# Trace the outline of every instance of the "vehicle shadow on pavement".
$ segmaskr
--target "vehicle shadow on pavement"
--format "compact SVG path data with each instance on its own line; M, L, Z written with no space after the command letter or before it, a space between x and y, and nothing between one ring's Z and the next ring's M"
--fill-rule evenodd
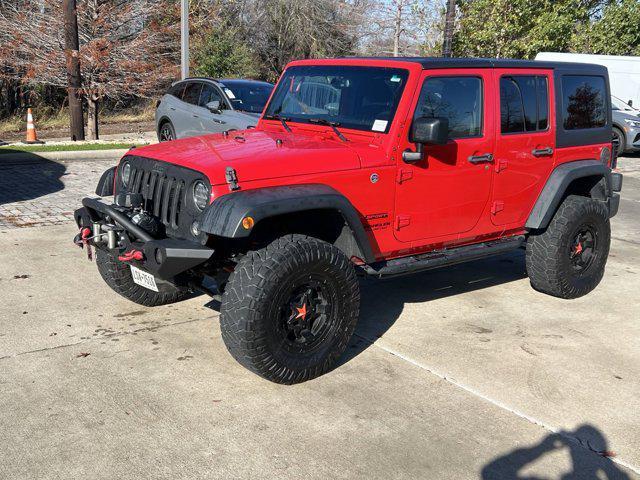
M66 173L66 168L63 164L51 161L34 153L3 148L0 152L0 206L16 202L36 199L42 196L57 192L65 188L61 178Z
M348 347L338 363L337 368L351 360L365 350L377 339L384 335L400 316L406 303L424 303L526 278L524 255L524 250L518 250L507 254L423 273L381 280L366 278L361 281L361 298L360 315L357 327ZM425 304L425 317L429 315L428 306Z
M606 436L594 426L586 424L580 426L574 431L563 431L547 435L541 442L531 447L519 448L488 463L481 471L481 479L486 480L497 480L501 479L510 480L524 479L529 480L557 478L559 480L595 480L599 479L616 480L630 479L616 464L607 457L615 454L608 451ZM542 476L522 472L530 466L535 469L535 462L547 454L561 450L570 456L571 471L565 473L557 477L551 477L546 473Z

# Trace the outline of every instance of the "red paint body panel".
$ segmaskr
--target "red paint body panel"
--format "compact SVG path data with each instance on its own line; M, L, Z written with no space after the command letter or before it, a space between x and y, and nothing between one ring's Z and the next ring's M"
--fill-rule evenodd
M379 59L298 60L289 65L354 65L405 68L409 73L405 89L387 134L339 128L349 142L342 142L329 126L289 122L290 133L278 121L261 119L255 129L185 139L136 149L135 154L179 165L203 172L211 181L213 197L231 194L225 180L225 168L235 168L241 190L284 185L318 183L329 185L345 196L357 210L369 236L375 256L379 259L397 257L451 246L490 240L524 232L524 224L552 169L559 163L589 158L599 158L601 148L609 144L555 149L555 97L552 71L543 69L519 69L517 74L547 75L549 83L549 130L535 134L501 135L499 80L506 69L423 69L419 63ZM425 160L413 165L402 162L402 150L416 148L407 140L421 85L429 76L480 76L483 84L483 124L481 137L448 141L448 145L425 147ZM494 163L473 164L468 161L469 156L494 154ZM530 153L534 149L548 146L554 149L553 156L537 158ZM374 173L379 180L371 181Z

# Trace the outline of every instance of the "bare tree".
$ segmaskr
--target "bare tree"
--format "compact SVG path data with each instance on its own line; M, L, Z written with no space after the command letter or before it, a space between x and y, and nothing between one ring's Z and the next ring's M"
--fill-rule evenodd
M77 0L80 45L79 53L83 86L82 91L88 104L88 138L97 138L97 115L99 102L105 98L120 99L128 96L147 97L155 94L159 86L176 77L178 64L177 15L175 3L168 0ZM60 0L19 0L0 4L0 53L12 68L10 75L26 84L43 84L67 87L64 48L64 27ZM28 32L23 28L29 26Z

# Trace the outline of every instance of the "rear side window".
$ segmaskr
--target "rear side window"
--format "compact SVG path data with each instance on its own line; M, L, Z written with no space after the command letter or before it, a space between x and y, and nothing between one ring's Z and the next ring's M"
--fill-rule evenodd
M184 92L183 99L184 102L189 103L194 105L198 105L200 94L202 87L202 83L198 82L188 83Z
M606 92L606 87L604 78L600 76L574 75L564 75L562 79L563 105L563 125L565 130L571 130L597 128L604 127L607 121Z
M482 132L482 119L483 105L482 80L477 77L429 77L424 83L416 109L414 117L426 117L430 118L439 117L447 118L449 122L449 138L456 139L481 136Z
M172 86L167 92L168 95L171 95L179 99L182 99L185 87L185 83L179 83L177 84Z
M541 131L546 130L548 126L549 98L548 93L548 85L546 76L505 76L500 79L501 125L501 133L519 133Z

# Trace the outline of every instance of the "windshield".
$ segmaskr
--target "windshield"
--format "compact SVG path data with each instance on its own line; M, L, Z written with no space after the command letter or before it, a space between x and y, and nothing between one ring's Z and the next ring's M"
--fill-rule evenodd
M266 110L265 115L279 115L288 121L310 123L316 122L321 119L346 128L387 133L406 83L408 70L380 67L332 66L316 66L294 66L287 69L281 79L272 100Z
M267 83L243 81L233 81L225 80L223 83L223 90L231 102L234 109L252 113L262 113L265 105L273 89L273 85Z

